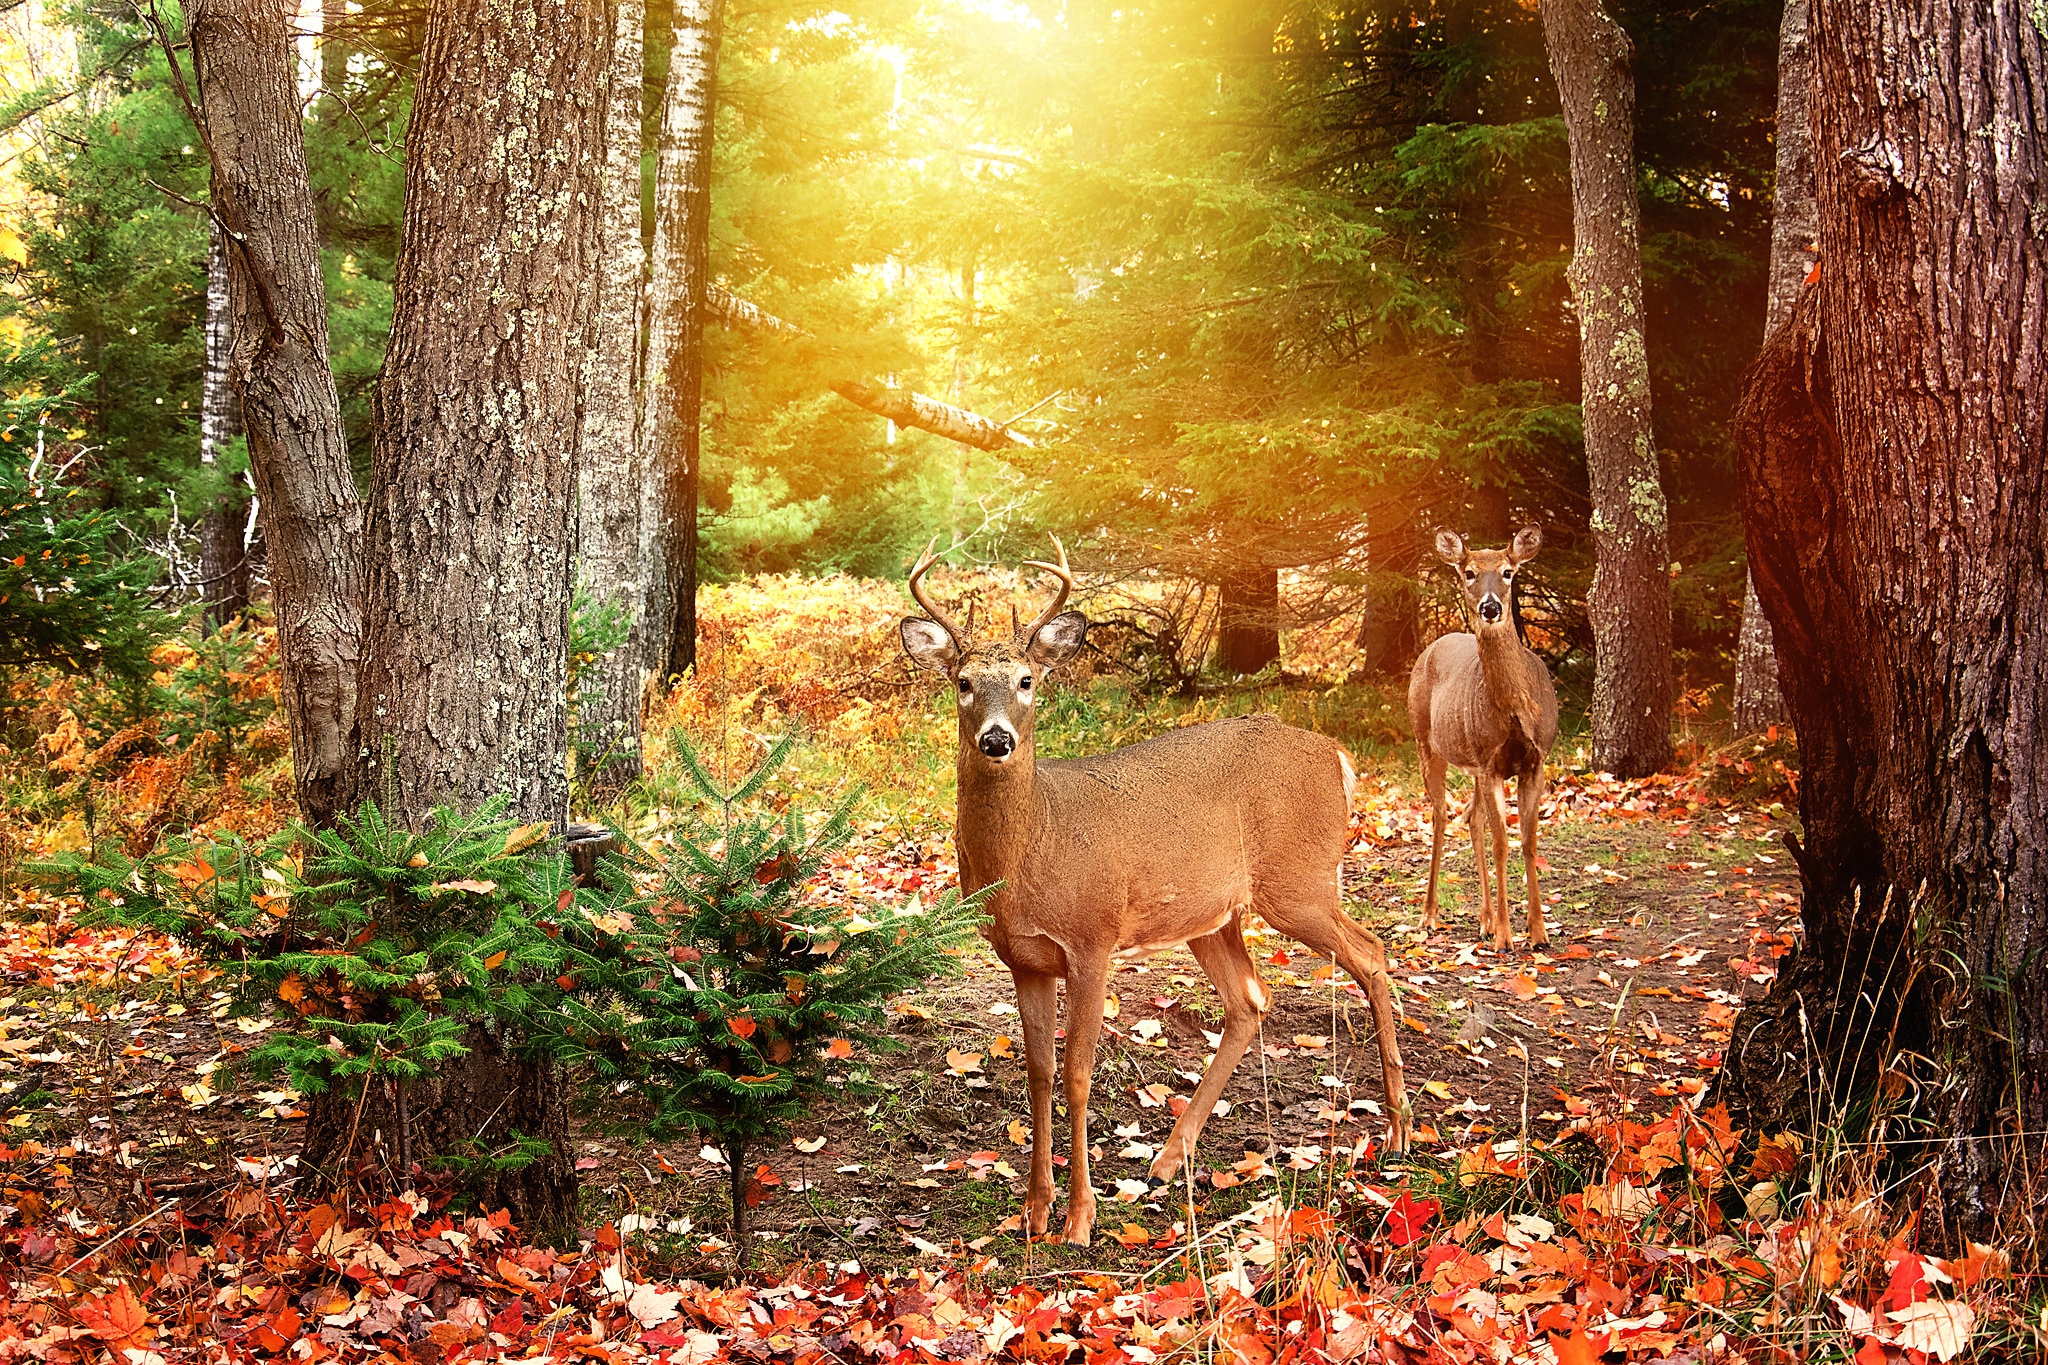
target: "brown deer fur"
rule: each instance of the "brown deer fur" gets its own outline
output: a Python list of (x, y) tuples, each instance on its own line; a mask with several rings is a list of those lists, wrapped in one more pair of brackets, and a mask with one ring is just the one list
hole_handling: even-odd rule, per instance
[(1054, 1197), (1051, 1144), (1057, 980), (1068, 985), (1065, 1091), (1072, 1126), (1071, 1191), (1063, 1238), (1087, 1245), (1097, 1204), (1090, 1180), (1088, 1109), (1091, 1079), (1113, 963), (1185, 943), (1216, 986), (1225, 1011), (1222, 1043), (1149, 1171), (1154, 1186), (1170, 1182), (1194, 1150), (1200, 1132), (1271, 1002), (1242, 940), (1243, 917), (1250, 912), (1346, 969), (1366, 991), (1376, 1020), (1394, 1150), (1405, 1149), (1410, 1124), (1384, 947), (1341, 909), (1340, 865), (1347, 848), (1352, 766), (1335, 741), (1261, 716), (1187, 727), (1108, 754), (1073, 760), (1036, 760), (1032, 701), (1046, 674), (1082, 647), (1088, 622), (1079, 612), (1060, 612), (1072, 583), (1065, 566), (1031, 562), (1062, 580), (1056, 599), (1037, 620), (1004, 638), (972, 646), (918, 586), (931, 561), (929, 548), (910, 578), (912, 591), (929, 616), (902, 622), (903, 644), (913, 660), (950, 678), (959, 697), (957, 840), (963, 887), (970, 892), (998, 883), (988, 937), (1015, 981), (1026, 1051), (1033, 1132), (1025, 1223), (1033, 1235), (1045, 1231)]
[[(1537, 833), (1546, 756), (1557, 734), (1558, 702), (1547, 666), (1518, 639), (1510, 606), (1515, 572), (1541, 548), (1540, 529), (1523, 527), (1508, 550), (1468, 550), (1458, 535), (1440, 530), (1436, 542), (1438, 555), (1460, 573), (1462, 589), (1474, 612), (1475, 634), (1449, 634), (1433, 642), (1414, 665), (1409, 688), (1409, 708), (1433, 813), (1432, 859), (1423, 924), (1435, 928), (1446, 811), (1446, 765), (1456, 765), (1474, 777), (1474, 794), (1468, 817), (1475, 855), (1481, 936), (1492, 934), (1496, 951), (1507, 951), (1512, 941), (1506, 886), (1507, 835), (1504, 780), (1516, 778), (1527, 893), (1527, 936), (1533, 945), (1547, 944), (1537, 869)], [(1485, 838), (1492, 833), (1494, 885), (1489, 895)]]

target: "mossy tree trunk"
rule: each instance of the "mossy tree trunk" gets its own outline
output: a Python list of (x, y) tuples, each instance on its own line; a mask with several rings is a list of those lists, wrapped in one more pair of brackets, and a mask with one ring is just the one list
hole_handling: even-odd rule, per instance
[(1923, 1242), (1955, 1250), (1962, 1237), (2034, 1246), (2048, 1207), (2048, 971), (2048, 580), (2041, 554), (2048, 537), (2048, 295), (2048, 29), (2031, 0), (1995, 0), (1962, 9), (1915, 0), (1814, 0), (1810, 12), (1820, 272), (1752, 370), (1737, 426), (1747, 542), (1757, 592), (1775, 633), (1784, 697), (1800, 742), (1804, 938), (1766, 997), (1740, 1017), (1717, 1091), (1750, 1126), (1851, 1126), (1906, 1140), (1899, 1165), (1917, 1174)]
[(628, 634), (621, 645), (581, 670), (576, 703), (576, 746), (583, 779), (599, 790), (615, 790), (638, 776), (641, 768), (641, 690), (645, 596), (640, 565), (644, 478), (638, 441), (639, 330), (645, 269), (641, 217), (643, 49), (644, 0), (615, 0), (605, 114), (605, 156), (601, 267), (594, 281), (599, 293), (584, 411), (577, 484), (577, 553), (579, 582), (591, 597), (625, 614)]
[(1597, 566), (1587, 604), (1595, 641), (1596, 669), (1591, 721), (1595, 767), (1629, 778), (1664, 768), (1671, 760), (1672, 650), (1667, 514), (1653, 438), (1643, 302), (1631, 41), (1600, 0), (1542, 0), (1540, 8), (1547, 47), (1569, 137), (1575, 249), (1566, 275), (1579, 322), (1583, 416)]
[[(509, 798), (511, 815), (562, 829), (567, 817), (566, 684), (575, 476), (604, 205), (604, 134), (612, 12), (599, 0), (435, 0), (429, 10), (409, 132), (403, 237), (374, 447), (356, 799), (377, 799), (398, 822), (418, 825), (437, 804), (471, 811), (493, 796)], [(307, 1148), (405, 1165), (471, 1157), (471, 1189), (543, 1237), (573, 1228), (576, 1187), (562, 1074), (517, 1056), (517, 1043), (475, 1026), (463, 1061), (410, 1088), (369, 1087), (356, 1113), (338, 1097), (313, 1106)], [(490, 1164), (536, 1138), (542, 1154), (516, 1167)]]

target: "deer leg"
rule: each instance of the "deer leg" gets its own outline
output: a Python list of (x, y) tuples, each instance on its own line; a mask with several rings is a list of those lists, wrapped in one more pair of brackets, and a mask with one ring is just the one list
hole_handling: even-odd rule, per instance
[(1527, 934), (1532, 945), (1547, 945), (1549, 941), (1545, 924), (1537, 867), (1537, 846), (1540, 809), (1544, 788), (1544, 775), (1540, 767), (1534, 771), (1521, 774), (1517, 782), (1517, 799), (1519, 807), (1527, 893)]
[(1432, 853), (1423, 924), (1425, 931), (1438, 928), (1439, 879), (1445, 836), (1446, 814), (1445, 780), (1447, 763), (1439, 756), (1425, 751), (1423, 755), (1424, 782), (1432, 807)]
[(1225, 1014), (1222, 1038), (1186, 1110), (1182, 1113), (1147, 1173), (1155, 1184), (1169, 1183), (1192, 1156), (1208, 1117), (1255, 1035), (1269, 999), (1241, 937), (1241, 921), (1235, 917), (1221, 930), (1192, 941), (1188, 945), (1218, 992)]
[(1506, 879), (1508, 851), (1504, 779), (1490, 774), (1485, 779), (1486, 818), (1493, 849), (1493, 922), (1496, 951), (1507, 952), (1512, 948), (1512, 933)]
[(1488, 803), (1484, 777), (1475, 777), (1472, 797), (1466, 816), (1474, 852), (1478, 926), (1478, 938), (1482, 939), (1494, 934), (1492, 922), (1492, 906), (1487, 870), (1486, 836)]
[(1052, 1095), (1056, 1060), (1057, 978), (1050, 975), (1012, 969), (1024, 1042), (1031, 1112), (1032, 1152), (1025, 1204), (1025, 1225), (1027, 1237), (1044, 1234), (1055, 1195), (1052, 1159)]
[(1382, 1065), (1384, 1091), (1391, 1120), (1388, 1149), (1394, 1155), (1407, 1151), (1413, 1111), (1405, 1093), (1404, 1072), (1396, 1033), (1397, 1021), (1384, 942), (1357, 924), (1342, 909), (1341, 898), (1330, 904), (1260, 911), (1277, 927), (1318, 954), (1339, 964), (1365, 991), (1374, 1016)]
[(1089, 1245), (1097, 1204), (1090, 1176), (1088, 1109), (1110, 967), (1108, 958), (1093, 962), (1070, 961), (1067, 1002), (1067, 1038), (1064, 1061), (1064, 1079), (1072, 1136), (1069, 1172), (1070, 1195), (1062, 1239), (1075, 1246)]

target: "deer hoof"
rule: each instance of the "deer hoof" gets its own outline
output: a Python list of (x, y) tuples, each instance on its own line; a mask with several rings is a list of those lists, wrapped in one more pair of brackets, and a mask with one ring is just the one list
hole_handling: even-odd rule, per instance
[(1069, 1215), (1063, 1230), (1062, 1240), (1067, 1244), (1079, 1247), (1087, 1247), (1091, 1243), (1093, 1219), (1092, 1212), (1085, 1216), (1077, 1212)]

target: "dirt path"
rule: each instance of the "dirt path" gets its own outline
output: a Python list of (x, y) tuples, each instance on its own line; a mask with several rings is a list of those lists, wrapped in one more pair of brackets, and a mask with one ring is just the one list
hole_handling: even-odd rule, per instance
[[(1447, 832), (1446, 931), (1426, 937), (1416, 927), (1428, 865), (1427, 825), (1395, 788), (1360, 815), (1360, 842), (1346, 873), (1352, 907), (1389, 942), (1405, 1017), (1401, 1039), (1421, 1149), (1440, 1150), (1489, 1139), (1546, 1139), (1591, 1103), (1658, 1109), (1709, 1084), (1742, 1001), (1762, 993), (1796, 926), (1796, 878), (1771, 813), (1704, 807), (1688, 813), (1569, 792), (1543, 827), (1552, 946), (1497, 955), (1472, 943), (1471, 852), (1460, 821)], [(796, 1147), (768, 1155), (774, 1183), (757, 1213), (764, 1261), (826, 1256), (886, 1262), (974, 1250), (1047, 1267), (1151, 1264), (1162, 1252), (1109, 1239), (1128, 1223), (1132, 1242), (1167, 1236), (1187, 1202), (1116, 1202), (1119, 1180), (1137, 1179), (1206, 1061), (1221, 1015), (1191, 956), (1183, 948), (1119, 969), (1094, 1092), (1103, 1235), (1091, 1250), (1025, 1246), (1005, 1229), (1019, 1208), (1028, 1107), (1008, 975), (985, 953), (968, 961), (966, 974), (901, 1002), (897, 1029), (906, 1049), (871, 1064), (879, 1095), (837, 1106), (798, 1127)], [(254, 1086), (235, 1093), (218, 1066), (249, 1046), (270, 1022), (225, 1020), (222, 986), (159, 941), (128, 934), (52, 934), (44, 924), (5, 924), (0, 1084), (10, 1143), (34, 1138), (52, 1149), (51, 1189), (9, 1192), (14, 1201), (92, 1192), (139, 1213), (167, 1198), (205, 1200), (271, 1169), (298, 1144), (295, 1096)], [(1202, 1140), (1196, 1188), (1202, 1217), (1224, 1216), (1280, 1182), (1322, 1181), (1334, 1156), (1384, 1132), (1377, 1053), (1361, 993), (1291, 942), (1258, 925), (1250, 942), (1275, 1004)], [(658, 1147), (587, 1124), (578, 1142), (591, 1222), (627, 1217), (682, 1263), (720, 1255), (725, 1176), (691, 1141)], [(859, 850), (841, 875), (876, 888), (942, 885), (953, 872), (929, 842)]]

